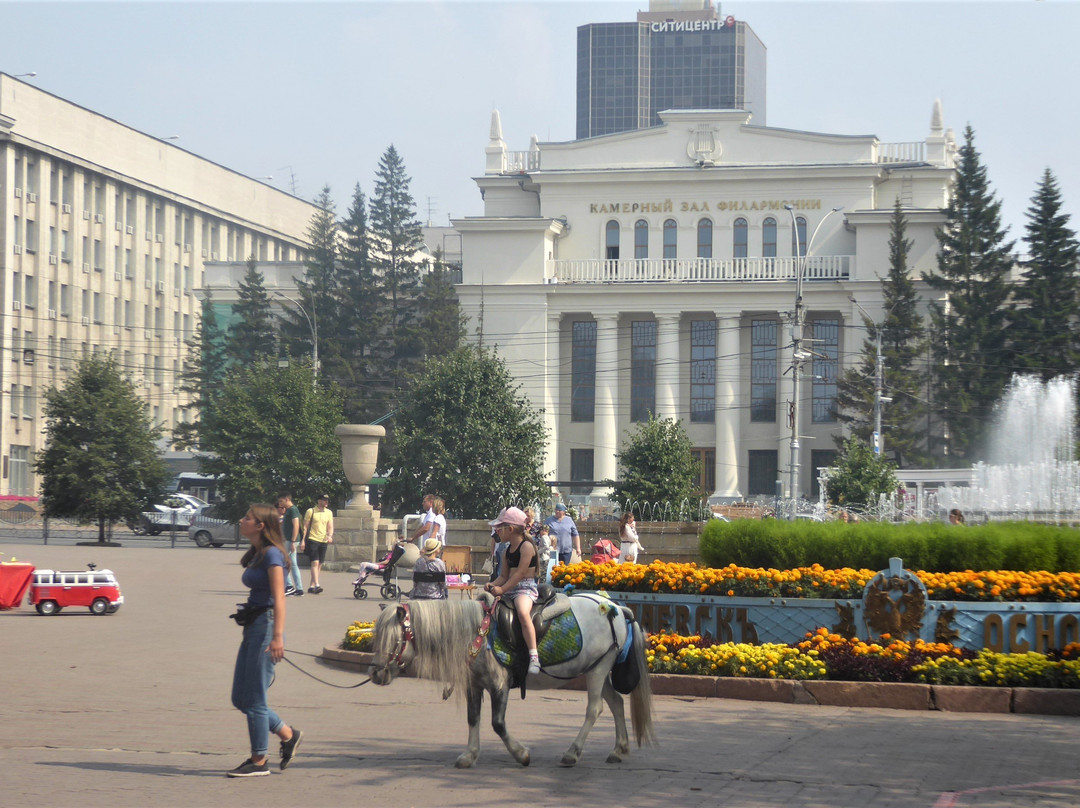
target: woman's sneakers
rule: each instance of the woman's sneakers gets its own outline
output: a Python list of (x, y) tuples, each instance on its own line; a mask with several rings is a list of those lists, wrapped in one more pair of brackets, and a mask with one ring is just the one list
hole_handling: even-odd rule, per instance
[(263, 764), (256, 764), (249, 758), (232, 770), (228, 771), (226, 775), (234, 778), (241, 777), (262, 776), (270, 774), (268, 763), (264, 760)]
[(302, 731), (292, 727), (293, 736), (287, 741), (281, 741), (280, 750), (281, 761), (280, 762), (280, 770), (284, 771), (289, 765), (295, 756), (303, 737)]
[(536, 651), (531, 651), (529, 655), (529, 661), (527, 673), (530, 675), (540, 674), (541, 670), (541, 665)]

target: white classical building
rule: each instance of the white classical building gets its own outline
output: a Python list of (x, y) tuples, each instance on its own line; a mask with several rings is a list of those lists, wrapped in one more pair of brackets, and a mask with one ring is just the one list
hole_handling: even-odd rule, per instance
[(179, 370), (201, 309), (194, 292), (203, 285), (204, 262), (219, 260), (299, 261), (306, 244), (305, 233), (316, 208), (307, 202), (13, 78), (0, 73), (0, 451), (0, 496), (33, 496), (38, 486), (31, 469), (35, 453), (42, 448), (44, 389), (64, 381), (76, 358), (92, 352), (113, 351), (122, 367), (139, 382), (155, 422), (169, 430), (184, 417), (186, 400), (179, 390)]
[(463, 238), (463, 281), (457, 291), (474, 340), (497, 349), (548, 427), (547, 474), (565, 492), (605, 496), (601, 481), (618, 478), (617, 455), (630, 429), (651, 414), (682, 421), (701, 463), (701, 490), (716, 502), (776, 492), (777, 479), (787, 481), (791, 460), (792, 318), (801, 255), (806, 326), (803, 345), (814, 353), (802, 366), (798, 495), (814, 493), (817, 471), (834, 457), (836, 375), (857, 358), (866, 332), (853, 296), (876, 322), (882, 318), (881, 278), (888, 273), (889, 221), (898, 198), (908, 221), (910, 273), (916, 278), (935, 267), (936, 237), (954, 175), (955, 139), (943, 126), (940, 104), (934, 104), (929, 134), (922, 142), (886, 143), (873, 136), (835, 135), (756, 126), (744, 111), (667, 111), (658, 127), (569, 142), (532, 144), (524, 153), (507, 150), (497, 112), (493, 114), (484, 175), (476, 179), (484, 201), (484, 215), (454, 221)]

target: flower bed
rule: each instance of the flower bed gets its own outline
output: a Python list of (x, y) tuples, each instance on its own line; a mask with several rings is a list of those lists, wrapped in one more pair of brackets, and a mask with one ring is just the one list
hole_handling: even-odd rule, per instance
[(776, 644), (753, 645), (732, 643), (714, 644), (710, 637), (657, 634), (649, 636), (646, 653), (650, 671), (657, 673), (800, 680), (823, 679), (843, 681), (897, 682), (1008, 687), (1080, 688), (1080, 644), (1069, 645), (1059, 654), (976, 652), (942, 643), (906, 642), (884, 637), (880, 643), (869, 643), (856, 639), (845, 639), (820, 627), (796, 645)]
[[(740, 597), (849, 599), (862, 597), (864, 586), (877, 572), (869, 569), (826, 569), (818, 565), (785, 570), (739, 567), (733, 564), (717, 568), (703, 568), (694, 563), (674, 563), (655, 561), (647, 565), (584, 562), (552, 569), (552, 583), (557, 587), (571, 586), (577, 589), (628, 592)], [(931, 600), (987, 602), (1080, 602), (1080, 574), (1069, 572), (1053, 573), (1044, 571), (1028, 572), (990, 570), (941, 573), (913, 571), (923, 583)]]
[(367, 652), (372, 649), (374, 637), (374, 622), (366, 622), (356, 621), (348, 626), (341, 647), (346, 650)]

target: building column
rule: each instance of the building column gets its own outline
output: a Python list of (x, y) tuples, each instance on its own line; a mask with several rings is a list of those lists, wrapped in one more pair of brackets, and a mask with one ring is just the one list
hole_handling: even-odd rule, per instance
[[(618, 315), (595, 315), (597, 326), (596, 359), (596, 379), (594, 413), (594, 480), (614, 480), (617, 476), (616, 452), (618, 447), (617, 427), (618, 351)], [(611, 487), (597, 485), (590, 493), (590, 498), (607, 498), (611, 492)]]
[(783, 490), (786, 496), (797, 495), (797, 492), (788, 491), (790, 478), (791, 458), (790, 444), (791, 430), (789, 417), (790, 403), (793, 399), (793, 374), (791, 368), (793, 357), (793, 344), (790, 323), (785, 321), (782, 316), (779, 328), (780, 340), (780, 364), (778, 368), (778, 380), (777, 389), (778, 393), (777, 412), (778, 446), (778, 478), (783, 481)]
[(715, 381), (715, 471), (716, 489), (709, 499), (710, 504), (728, 504), (742, 498), (738, 485), (738, 450), (740, 445), (739, 432), (741, 381), (744, 371), (740, 350), (741, 320), (737, 314), (717, 318), (718, 331)]
[(680, 364), (679, 359), (679, 314), (672, 315), (657, 315), (657, 343), (655, 416), (658, 420), (668, 418), (677, 420), (679, 415)]
[(547, 431), (547, 439), (544, 466), (545, 479), (558, 480), (559, 458), (557, 452), (559, 441), (559, 417), (563, 377), (560, 358), (561, 334), (561, 313), (548, 311), (547, 316), (547, 346), (546, 369), (547, 379), (552, 380), (545, 384), (544, 421)]

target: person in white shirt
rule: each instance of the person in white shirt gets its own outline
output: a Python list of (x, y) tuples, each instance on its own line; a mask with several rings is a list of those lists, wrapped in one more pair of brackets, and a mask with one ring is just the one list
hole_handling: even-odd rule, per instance
[(624, 512), (620, 521), (620, 550), (622, 563), (637, 563), (638, 552), (645, 552), (640, 542), (633, 513), (629, 511)]

